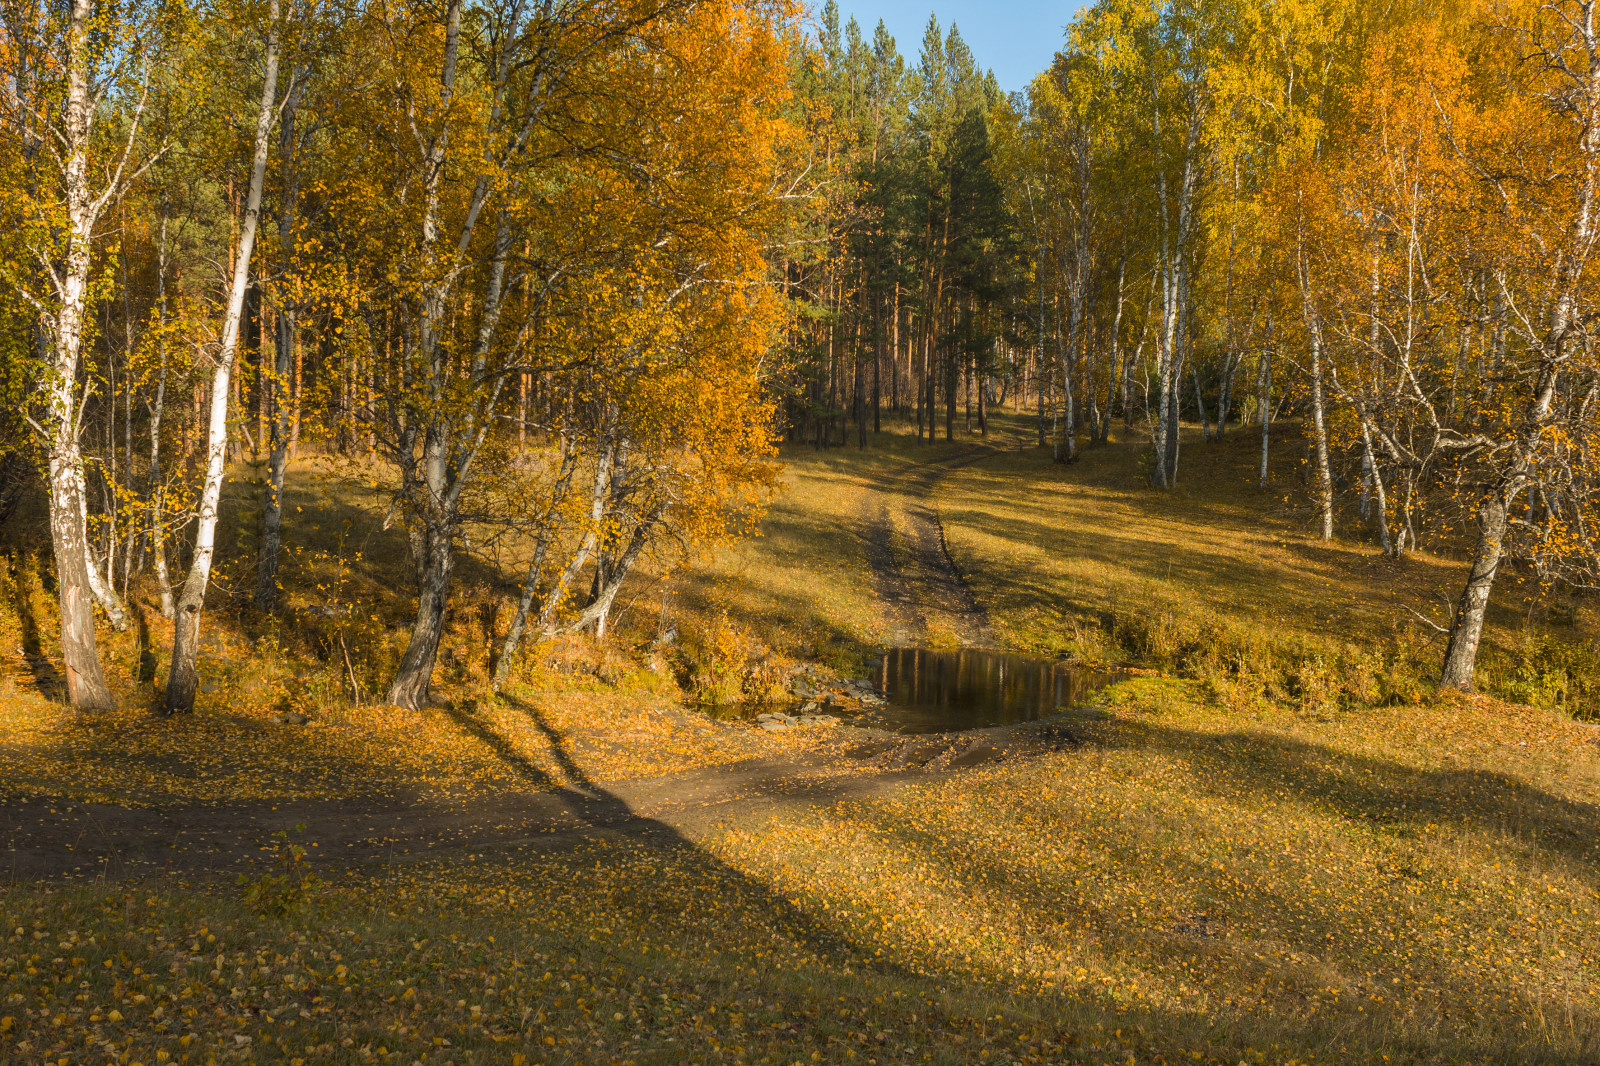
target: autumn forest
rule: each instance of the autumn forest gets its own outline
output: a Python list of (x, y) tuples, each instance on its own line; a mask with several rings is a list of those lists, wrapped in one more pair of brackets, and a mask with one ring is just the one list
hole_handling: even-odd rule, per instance
[(785, 0), (0, 0), (0, 1061), (58, 1063), (1014, 1063), (1595, 1062), (1600, 1041), (1600, 375), (1588, 265), (1600, 240), (1600, 4), (1592, 0), (1099, 0), (1035, 28), (1057, 52), (1020, 91), (1006, 91), (954, 22), (930, 12), (920, 39)]

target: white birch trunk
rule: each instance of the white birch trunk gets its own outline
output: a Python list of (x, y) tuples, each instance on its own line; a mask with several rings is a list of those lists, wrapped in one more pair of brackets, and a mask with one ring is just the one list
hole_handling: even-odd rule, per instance
[(213, 380), (207, 442), (206, 474), (200, 499), (193, 561), (177, 605), (171, 668), (163, 708), (167, 715), (192, 711), (197, 685), (196, 664), (201, 616), (215, 551), (215, 537), (225, 465), (230, 387), (258, 223), (270, 138), (276, 115), (279, 0), (270, 0), (263, 83), (255, 131), (252, 169)]
[(114, 699), (104, 680), (98, 656), (92, 600), (94, 595), (86, 517), (86, 496), (78, 437), (81, 414), (77, 384), (94, 227), (99, 211), (89, 189), (88, 144), (92, 119), (89, 79), (90, 24), (95, 10), (90, 0), (72, 0), (68, 30), (67, 97), (64, 116), (65, 154), (63, 180), (67, 211), (67, 248), (57, 284), (57, 306), (45, 322), (52, 348), (46, 388), (49, 513), (56, 567), (65, 676), (69, 702), (80, 711), (104, 711), (114, 708)]

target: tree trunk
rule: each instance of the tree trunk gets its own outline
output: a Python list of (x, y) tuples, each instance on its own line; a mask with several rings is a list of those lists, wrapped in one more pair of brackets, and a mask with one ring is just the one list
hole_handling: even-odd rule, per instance
[(1206, 442), (1212, 440), (1213, 436), (1204, 401), (1202, 382), (1198, 370), (1198, 361), (1191, 358), (1189, 362), (1195, 389), (1197, 416), (1201, 423), (1203, 438)]
[(199, 505), (194, 557), (177, 605), (171, 668), (163, 709), (167, 715), (192, 711), (198, 681), (196, 665), (201, 616), (213, 558), (228, 435), (227, 415), (231, 374), (236, 357), (253, 248), (259, 220), (262, 191), (275, 109), (278, 56), (279, 0), (271, 0), (261, 100), (255, 131), (253, 166), (235, 260), (230, 294), (212, 386), (206, 474)]
[[(565, 440), (562, 466), (555, 483), (550, 501), (541, 518), (534, 550), (527, 569), (515, 614), (495, 668), (492, 685), (497, 692), (509, 677), (510, 665), (518, 649), (550, 546), (560, 530), (559, 520), (560, 508), (571, 482), (579, 451), (575, 443)], [(576, 568), (569, 566), (558, 589), (554, 589), (541, 613), (541, 626), (545, 620), (544, 616), (562, 596)], [(594, 522), (578, 554), (585, 558), (593, 542)]]
[(866, 397), (865, 369), (859, 327), (855, 332), (856, 342), (852, 358), (854, 366), (853, 383), (853, 415), (857, 430), (858, 448), (865, 449), (867, 440), (867, 431), (865, 415)]
[(1323, 380), (1324, 343), (1320, 314), (1314, 300), (1310, 265), (1302, 242), (1298, 255), (1298, 278), (1302, 292), (1303, 313), (1310, 339), (1312, 362), (1310, 373), (1314, 461), (1314, 474), (1316, 479), (1322, 539), (1331, 540), (1333, 536), (1333, 492), (1327, 440)]
[[(286, 295), (276, 315), (273, 373), (263, 375), (269, 422), (268, 476), (263, 501), (263, 517), (254, 598), (254, 608), (265, 613), (275, 610), (278, 604), (277, 570), (282, 541), (282, 498), (290, 446), (290, 407), (286, 396), (293, 367), (298, 325), (298, 310), (285, 284)], [(279, 240), (279, 273), (287, 283), (293, 269), (294, 238), (298, 200), (298, 172), (295, 162), (296, 117), (303, 73), (294, 71), (280, 120), (279, 141), (280, 168), (283, 190), (278, 222)]]
[(1158, 351), (1157, 355), (1159, 386), (1157, 413), (1153, 426), (1154, 434), (1155, 467), (1152, 474), (1152, 483), (1159, 488), (1170, 488), (1172, 483), (1169, 471), (1169, 436), (1176, 432), (1176, 426), (1168, 416), (1174, 405), (1172, 394), (1176, 372), (1173, 365), (1176, 361), (1177, 319), (1175, 284), (1170, 263), (1164, 267), (1161, 333), (1158, 337)]
[(1058, 461), (1071, 462), (1076, 459), (1077, 423), (1075, 380), (1081, 322), (1079, 295), (1075, 291), (1070, 297), (1070, 327), (1064, 336), (1057, 311), (1057, 333), (1058, 345), (1065, 345), (1059, 351), (1061, 364), (1060, 377), (1062, 393), (1064, 423), (1062, 448), (1057, 457)]
[(881, 375), (884, 356), (884, 347), (885, 333), (882, 320), (882, 296), (881, 292), (876, 295), (874, 306), (875, 314), (873, 341), (874, 356), (872, 390), (873, 428), (874, 434), (881, 432), (881, 402), (882, 398)]
[(1261, 348), (1259, 357), (1257, 383), (1260, 426), (1260, 453), (1258, 487), (1264, 489), (1268, 486), (1269, 467), (1272, 376), (1272, 348), (1269, 342)]
[(82, 469), (76, 462), (76, 440), (68, 447), (54, 441), (50, 469), (50, 521), (56, 566), (63, 654), (68, 698), (73, 707), (84, 713), (114, 710), (114, 699), (103, 678), (98, 655), (88, 565), (89, 547), (84, 517)]
[(1367, 483), (1370, 487), (1376, 507), (1376, 523), (1384, 556), (1394, 556), (1398, 554), (1394, 549), (1387, 522), (1387, 498), (1382, 476), (1375, 458), (1372, 446), (1370, 429), (1364, 417), (1361, 423), (1363, 454), (1363, 465), (1367, 474)]
[[(892, 411), (899, 413), (900, 409), (899, 375), (900, 357), (900, 287), (896, 280), (894, 288), (891, 322), (890, 354), (891, 398), (890, 405)], [(909, 375), (909, 354), (907, 361)]]
[[(105, 611), (114, 630), (121, 632), (127, 629), (127, 616), (106, 575), (102, 570), (86, 537), (85, 542), (88, 553), (85, 558), (85, 572), (95, 599)], [(87, 532), (86, 491), (79, 495), (79, 504), (85, 508), (84, 527)], [(108, 573), (111, 563), (111, 556), (108, 552), (107, 561)]]
[(631, 571), (649, 537), (665, 510), (665, 502), (655, 505), (649, 513), (643, 516), (630, 537), (628, 544), (606, 569), (606, 579), (597, 589), (592, 601), (568, 628), (575, 632), (592, 625), (597, 640), (605, 640), (610, 612), (622, 585)]
[(1333, 494), (1326, 427), (1323, 381), (1322, 346), (1319, 329), (1313, 331), (1312, 346), (1311, 396), (1317, 485), (1318, 489), (1322, 540), (1332, 540), (1334, 531)]
[(415, 539), (421, 542), (415, 547), (420, 556), (418, 587), (419, 601), (408, 644), (386, 697), (388, 704), (417, 711), (428, 704), (432, 676), (444, 628), (444, 618), (448, 603), (454, 562), (452, 534), (450, 530), (437, 528), (438, 523), (428, 520)]
[(63, 171), (68, 220), (67, 250), (57, 286), (59, 305), (49, 326), (52, 344), (50, 372), (45, 389), (49, 416), (49, 515), (56, 567), (62, 646), (69, 702), (79, 711), (96, 712), (114, 709), (114, 700), (101, 672), (96, 639), (83, 465), (78, 442), (79, 398), (77, 381), (96, 212), (89, 190), (88, 143), (92, 118), (89, 80), (90, 36), (94, 5), (88, 0), (73, 0), (68, 35), (67, 97), (64, 114), (66, 156)]
[(157, 301), (158, 329), (157, 341), (159, 368), (154, 398), (148, 402), (150, 446), (148, 471), (149, 531), (152, 555), (157, 575), (161, 616), (171, 621), (175, 610), (166, 552), (164, 522), (164, 489), (160, 455), (160, 435), (164, 412), (168, 372), (166, 345), (166, 306), (165, 275), (167, 267), (166, 248), (166, 207), (163, 202), (158, 256)]
[(1492, 492), (1478, 507), (1479, 534), (1473, 552), (1471, 569), (1453, 621), (1440, 682), (1441, 687), (1469, 691), (1473, 688), (1476, 656), (1481, 639), (1486, 608), (1502, 555), (1504, 538), (1508, 523), (1507, 504), (1498, 492)]
[(304, 350), (297, 342), (294, 346), (293, 369), (293, 378), (290, 384), (292, 409), (290, 418), (289, 447), (288, 455), (289, 461), (294, 461), (298, 456), (298, 446), (300, 441), (302, 424), (302, 407), (304, 364)]
[[(1127, 255), (1124, 249), (1119, 261), (1115, 311), (1111, 328), (1111, 348), (1105, 410), (1101, 426), (1099, 442), (1103, 444), (1108, 441), (1113, 417), (1113, 407), (1117, 400), (1118, 382), (1124, 380), (1124, 371), (1121, 365), (1125, 357), (1120, 343), (1122, 322), (1125, 303), (1125, 282)], [(1128, 401), (1127, 389), (1125, 383), (1122, 389), (1121, 401), (1125, 408)]]

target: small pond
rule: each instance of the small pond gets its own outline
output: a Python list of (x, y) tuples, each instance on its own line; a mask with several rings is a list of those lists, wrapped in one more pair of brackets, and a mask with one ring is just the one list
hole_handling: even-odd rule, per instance
[(887, 650), (870, 677), (889, 703), (860, 720), (895, 731), (914, 734), (966, 730), (1038, 720), (1087, 703), (1095, 693), (1121, 678), (1117, 673), (1061, 662), (984, 649), (934, 650), (904, 648)]

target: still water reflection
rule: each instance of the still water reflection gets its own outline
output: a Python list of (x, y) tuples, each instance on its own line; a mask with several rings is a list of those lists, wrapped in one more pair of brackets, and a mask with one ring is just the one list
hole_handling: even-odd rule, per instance
[(903, 648), (886, 651), (873, 680), (889, 701), (876, 715), (886, 728), (905, 733), (956, 731), (1036, 720), (1085, 703), (1093, 694), (1119, 678), (1116, 674), (1070, 664), (981, 649), (943, 651)]

